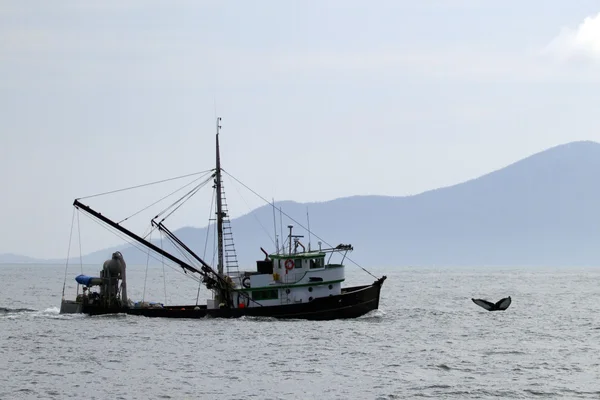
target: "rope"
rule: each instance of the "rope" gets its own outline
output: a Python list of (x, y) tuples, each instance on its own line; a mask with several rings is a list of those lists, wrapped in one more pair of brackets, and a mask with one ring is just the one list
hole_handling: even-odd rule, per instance
[[(131, 246), (140, 251), (147, 250), (148, 257), (147, 262), (146, 276), (144, 284), (143, 298), (142, 299), (144, 302), (145, 296), (147, 274), (149, 266), (149, 257), (162, 262), (163, 270), (163, 276), (165, 299), (165, 304), (167, 301), (166, 276), (165, 265), (177, 272), (185, 276), (198, 282), (199, 286), (196, 305), (198, 304), (199, 298), (199, 293), (202, 282), (202, 279), (194, 275), (184, 273), (179, 267), (175, 267), (164, 261), (164, 256), (161, 255), (161, 260), (152, 255), (150, 250), (144, 247), (140, 244), (132, 241), (124, 234), (116, 229), (105, 224), (85, 214), (84, 215), (96, 223), (100, 226), (113, 233), (117, 236), (121, 238)], [(193, 265), (196, 260), (191, 259), (188, 254), (181, 249), (175, 241), (169, 239), (176, 249)], [(253, 299), (246, 293), (240, 293), (241, 296), (245, 297), (250, 301), (260, 306), (264, 306)], [(213, 265), (217, 254), (213, 247)], [(216, 235), (213, 235), (215, 242), (212, 246), (216, 247)], [(161, 236), (161, 248), (163, 248), (162, 234)], [(211, 210), (214, 205), (214, 198), (211, 204)], [(205, 246), (205, 255), (206, 253), (207, 246)], [(65, 283), (66, 281), (66, 272), (65, 274)]]
[[(147, 262), (145, 274), (144, 285), (143, 292), (142, 301), (145, 301), (145, 295), (147, 280), (149, 265), (150, 254), (151, 250), (149, 249), (148, 249), (147, 256)], [(153, 232), (150, 232), (150, 237), (149, 241), (151, 241), (151, 233)]]
[[(179, 209), (182, 206), (202, 188), (203, 187), (199, 185), (189, 192), (183, 197), (179, 200), (177, 201), (181, 203), (176, 207), (163, 218), (162, 218), (161, 222), (163, 222)], [(159, 213), (156, 217), (158, 217), (163, 214), (165, 210), (163, 212)], [(186, 196), (187, 196), (187, 199), (183, 200)]]
[(164, 209), (155, 216), (156, 219), (161, 216), (165, 213), (171, 208), (180, 203), (181, 203), (176, 209), (171, 212), (165, 217), (164, 217), (162, 221), (166, 220), (169, 216), (194, 195), (198, 190), (204, 186), (213, 179), (212, 175), (204, 181), (199, 184), (180, 198)]
[(218, 252), (217, 239), (217, 234), (214, 234), (213, 237), (213, 248), (212, 246), (213, 255), (211, 265), (215, 266), (215, 260)]
[(151, 204), (145, 207), (131, 215), (117, 222), (119, 224), (137, 215), (155, 205), (176, 193), (180, 191), (194, 183), (199, 180), (202, 179), (203, 176), (197, 178), (185, 185), (165, 196)]
[(172, 178), (165, 179), (158, 181), (148, 183), (120, 189), (110, 191), (96, 194), (83, 197), (76, 199), (79, 200), (107, 195), (120, 192), (139, 188), (153, 185), (170, 181), (181, 179), (192, 176), (203, 174), (213, 170), (209, 170), (188, 174)]
[(197, 265), (197, 260), (191, 256), (186, 249), (185, 249), (178, 243), (171, 238), (172, 237), (167, 236), (167, 239), (179, 253), (179, 255), (187, 261), (189, 265), (191, 265), (195, 267), (197, 267), (197, 269), (201, 269), (201, 265), (200, 267), (198, 263)]
[[(211, 203), (209, 211), (208, 223), (206, 236), (204, 249), (203, 256), (202, 258), (205, 259), (206, 257), (207, 248), (208, 244), (208, 240), (210, 233), (211, 222), (210, 222), (213, 210), (215, 197), (216, 193), (216, 186), (213, 190), (213, 194), (211, 197)], [(201, 288), (201, 282), (199, 282), (196, 301), (196, 305), (198, 305), (200, 292)]]
[[(227, 171), (223, 170), (226, 174), (262, 200), (271, 205), (271, 203), (259, 194), (230, 174)], [(374, 275), (349, 257), (345, 257), (352, 263), (374, 278), (378, 280), (378, 277)], [(280, 208), (280, 212), (302, 228), (308, 231), (308, 229), (302, 224), (284, 212)], [(313, 232), (310, 233), (322, 242), (329, 246), (333, 248), (333, 246)]]
[[(114, 234), (120, 238), (125, 242), (136, 249), (141, 252), (146, 252), (148, 249), (140, 244), (131, 240), (126, 235), (119, 231), (97, 220), (86, 214), (84, 215), (95, 223)], [(170, 268), (179, 273), (193, 280), (200, 281), (200, 279), (194, 275), (184, 273), (179, 266), (175, 267), (169, 264), (164, 262), (164, 257), (162, 257), (162, 260), (151, 253), (150, 257), (159, 262), (163, 261), (163, 268), (165, 264)]]
[(213, 194), (211, 198), (211, 204), (209, 212), (209, 223), (207, 227), (207, 232), (205, 241), (205, 245), (203, 255), (203, 260), (206, 256), (206, 253), (208, 244), (208, 240), (210, 232), (210, 228), (212, 224), (210, 222), (213, 211), (215, 196), (216, 192), (216, 188), (214, 189), (213, 190)]
[(80, 258), (81, 274), (83, 274), (83, 270), (82, 253), (81, 233), (80, 223), (80, 219), (79, 216), (80, 214), (81, 213), (77, 212), (78, 231), (79, 241), (79, 252)]
[(70, 232), (68, 249), (66, 262), (64, 278), (62, 294), (62, 298), (64, 299), (67, 275), (67, 271), (69, 263), (70, 255), (70, 251), (72, 239), (72, 235), (74, 226), (74, 222), (76, 209), (74, 206), (73, 210), (72, 219), (71, 229)]
[(272, 237), (269, 232), (260, 221), (256, 215), (256, 213), (252, 212), (252, 210), (243, 196), (237, 186), (233, 185), (233, 186), (248, 209), (258, 223), (269, 238), (272, 242), (275, 247), (277, 247), (277, 245), (275, 241)]
[[(165, 299), (165, 304), (167, 304), (167, 299), (166, 280), (165, 265), (164, 261), (164, 257), (165, 256), (161, 255), (162, 260), (163, 274), (164, 291)], [(163, 244), (162, 235), (160, 236), (161, 250), (165, 250), (163, 248)]]

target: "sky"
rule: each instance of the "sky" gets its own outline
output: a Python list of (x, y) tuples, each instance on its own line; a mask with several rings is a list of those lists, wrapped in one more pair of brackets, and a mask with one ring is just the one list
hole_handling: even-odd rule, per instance
[[(221, 143), (223, 168), (267, 199), (316, 202), (354, 195), (409, 195), (475, 178), (544, 149), (575, 140), (600, 140), (600, 121), (596, 110), (600, 101), (600, 4), (596, 1), (565, 2), (556, 0), (487, 2), (474, 0), (366, 1), (178, 1), (114, 0), (92, 2), (62, 1), (0, 1), (0, 175), (3, 228), (0, 232), (0, 251), (44, 258), (65, 258), (68, 248), (74, 198), (213, 168), (215, 116), (222, 117)], [(98, 205), (103, 214), (121, 216), (146, 203), (134, 195)], [(237, 190), (229, 190), (228, 203), (233, 218), (263, 204), (247, 192), (237, 198)], [(170, 227), (206, 226), (208, 216), (190, 206)], [(120, 243), (118, 238), (94, 233), (86, 236), (84, 253)], [(225, 181), (226, 190), (236, 183)]]

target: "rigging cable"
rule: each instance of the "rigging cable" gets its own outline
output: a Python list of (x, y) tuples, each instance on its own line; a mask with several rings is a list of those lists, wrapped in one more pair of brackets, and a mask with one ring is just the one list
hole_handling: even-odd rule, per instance
[[(119, 224), (151, 207), (161, 201), (167, 198), (181, 190), (187, 187), (193, 183), (203, 178), (208, 173), (212, 172), (212, 170), (208, 170), (197, 173), (185, 175), (178, 177), (160, 181), (155, 182), (143, 185), (139, 185), (133, 188), (141, 187), (164, 182), (172, 180), (179, 179), (193, 175), (197, 175), (201, 174), (203, 175), (197, 178), (166, 196), (153, 203), (120, 221), (117, 223)], [(198, 190), (208, 182), (213, 177), (211, 176), (203, 182), (199, 184), (196, 188)], [(155, 228), (151, 226), (148, 233), (144, 235), (144, 238), (151, 234)], [(105, 194), (113, 193), (129, 189), (121, 189), (118, 190), (97, 195), (98, 196)], [(161, 210), (161, 214), (173, 206), (172, 204), (162, 211)], [(190, 194), (190, 191), (182, 197), (184, 198)], [(173, 204), (176, 204), (183, 199), (181, 198)], [(133, 244), (127, 240), (126, 240), (131, 246)], [(138, 246), (134, 245), (139, 251), (140, 249)], [(93, 197), (95, 196), (89, 196), (83, 198)], [(117, 235), (122, 238), (124, 236)], [(164, 264), (164, 257), (162, 261)], [(192, 195), (196, 193), (194, 192)], [(101, 225), (105, 227), (105, 225)], [(155, 257), (152, 258), (156, 259)]]
[(213, 169), (189, 174), (188, 174), (172, 178), (165, 179), (144, 184), (134, 186), (115, 190), (110, 191), (96, 194), (83, 197), (77, 198), (77, 200), (81, 200), (96, 197), (102, 196), (106, 195), (120, 192), (139, 188), (153, 185), (170, 181), (181, 179), (188, 177), (207, 173), (213, 171)]
[[(136, 242), (130, 240), (130, 238), (119, 231), (85, 214), (84, 215), (95, 223), (114, 234), (120, 238), (132, 247), (141, 252), (144, 253), (147, 251), (147, 247), (144, 247), (140, 244)], [(198, 281), (201, 280), (197, 276), (185, 273), (180, 270), (181, 266), (174, 267), (174, 266), (164, 262), (164, 256), (162, 256), (162, 260), (156, 256), (152, 253), (150, 257), (159, 262), (163, 261), (163, 267), (165, 263), (169, 268), (191, 279)]]
[(213, 189), (213, 194), (211, 198), (211, 203), (209, 213), (208, 223), (204, 249), (203, 256), (203, 258), (205, 258), (208, 244), (208, 240), (210, 232), (211, 222), (211, 218), (210, 218), (213, 212), (214, 202), (216, 195), (216, 188)]
[[(166, 281), (166, 277), (164, 260), (164, 256), (161, 255), (162, 261), (163, 261), (162, 265), (163, 269), (163, 278), (164, 290), (165, 300), (165, 304), (167, 304), (167, 298)], [(164, 250), (163, 246), (162, 233), (160, 237), (161, 250)]]
[(169, 197), (199, 180), (203, 178), (203, 176), (197, 178), (185, 185), (165, 196), (151, 204), (143, 208), (131, 215), (117, 222), (117, 224), (120, 224), (125, 221), (137, 215), (155, 205)]
[(211, 265), (213, 265), (214, 266), (216, 262), (216, 259), (215, 261), (218, 252), (217, 239), (218, 234), (216, 229), (215, 228), (213, 235), (213, 246), (212, 251), (213, 249), (213, 255)]
[[(213, 210), (214, 202), (216, 195), (216, 186), (213, 190), (213, 194), (211, 197), (211, 203), (209, 211), (209, 215), (206, 235), (203, 256), (202, 258), (205, 259), (206, 257), (206, 253), (208, 244), (208, 240), (210, 232), (211, 222), (211, 218)], [(198, 305), (200, 292), (201, 288), (201, 283), (199, 283), (198, 288), (196, 301), (196, 305)]]
[(274, 239), (273, 239), (268, 231), (260, 221), (256, 215), (250, 207), (237, 186), (233, 185), (232, 185), (235, 189), (244, 203), (245, 203), (247, 207), (250, 211), (249, 213), (253, 215), (255, 219), (269, 238), (275, 247), (277, 247), (277, 245)]
[(79, 252), (80, 258), (81, 274), (83, 274), (83, 270), (82, 253), (81, 233), (80, 221), (79, 214), (81, 213), (77, 212), (78, 231), (79, 241)]
[(63, 281), (62, 299), (64, 300), (65, 289), (67, 276), (67, 271), (69, 263), (70, 255), (70, 251), (72, 240), (72, 235), (74, 226), (74, 222), (76, 209), (74, 207), (72, 217), (72, 221), (69, 239), (69, 243), (68, 248), (67, 257), (65, 269), (64, 282)]
[[(145, 274), (144, 285), (142, 298), (142, 302), (145, 301), (145, 295), (147, 280), (149, 266), (149, 262), (151, 249), (149, 248), (148, 247), (147, 258), (147, 262)], [(150, 235), (149, 241), (151, 242), (151, 238), (152, 230), (149, 235)]]
[[(243, 186), (258, 197), (267, 203), (272, 204), (259, 194), (230, 174), (226, 171), (222, 169), (223, 173), (224, 172), (230, 177)], [(355, 265), (374, 278), (379, 279), (378, 277), (374, 275), (356, 262), (351, 259), (347, 257), (348, 261), (349, 261)], [(283, 212), (280, 207), (280, 212), (304, 229), (308, 231), (308, 229), (289, 215)], [(312, 234), (318, 239), (327, 245), (333, 248), (333, 246), (323, 239), (321, 238), (313, 232)]]
[[(199, 268), (197, 269), (201, 269), (201, 267), (194, 258), (190, 258), (190, 255), (188, 251), (183, 248), (182, 248), (180, 244), (167, 235), (167, 239), (179, 253), (188, 263), (190, 265)], [(184, 271), (185, 275), (186, 274), (188, 273)], [(162, 230), (158, 229), (160, 230), (162, 234)]]
[(170, 209), (179, 203), (182, 203), (172, 211), (165, 217), (161, 221), (161, 222), (167, 219), (171, 215), (183, 204), (193, 196), (201, 188), (213, 179), (212, 175), (204, 181), (199, 184), (191, 190), (170, 205), (161, 211), (154, 217), (155, 219), (161, 216), (166, 213)]
[[(160, 221), (161, 223), (171, 216), (174, 213), (182, 206), (202, 188), (203, 187), (199, 185), (186, 194), (187, 198), (183, 201), (182, 202), (183, 198), (177, 202), (182, 201), (180, 203), (177, 207), (176, 207), (170, 212)], [(161, 212), (160, 214), (155, 217), (157, 217), (163, 214)]]
[[(164, 257), (161, 253), (161, 260), (160, 260), (154, 256), (148, 251), (148, 256), (158, 261), (162, 261), (163, 269), (163, 277), (165, 296), (165, 305), (167, 301), (166, 276), (165, 265), (177, 272), (187, 277), (196, 281), (201, 285), (203, 280), (197, 276), (185, 273), (178, 268), (176, 268), (168, 263), (164, 263)], [(83, 215), (88, 218), (100, 226), (113, 233), (117, 236), (121, 238), (131, 246), (142, 252), (144, 251), (140, 244), (132, 241), (124, 234), (116, 229), (105, 224), (97, 220), (86, 214)], [(168, 239), (174, 244), (176, 249), (187, 259), (193, 264), (195, 260), (191, 260), (187, 254), (183, 252), (175, 242), (167, 236)], [(250, 302), (262, 307), (263, 305), (253, 299), (246, 293), (239, 293)], [(213, 264), (215, 263), (216, 251), (213, 250)], [(216, 248), (216, 235), (214, 235), (214, 245)], [(163, 247), (162, 236), (161, 237), (161, 249), (165, 249)], [(143, 300), (145, 300), (145, 285), (144, 288), (144, 295)]]

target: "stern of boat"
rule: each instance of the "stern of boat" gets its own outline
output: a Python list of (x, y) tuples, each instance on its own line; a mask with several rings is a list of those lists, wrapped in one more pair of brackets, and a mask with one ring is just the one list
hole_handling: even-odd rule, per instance
[(71, 300), (68, 300), (62, 299), (61, 304), (60, 310), (60, 314), (74, 314), (83, 313), (83, 304), (84, 303)]

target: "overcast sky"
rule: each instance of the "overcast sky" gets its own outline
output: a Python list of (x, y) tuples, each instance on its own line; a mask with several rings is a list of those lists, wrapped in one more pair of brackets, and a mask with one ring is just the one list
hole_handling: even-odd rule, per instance
[[(550, 147), (575, 140), (600, 140), (600, 90), (600, 4), (597, 0), (572, 2), (553, 0), (488, 2), (479, 0), (401, 1), (141, 1), (124, 0), (86, 1), (0, 1), (0, 175), (3, 222), (0, 232), (0, 253), (11, 252), (38, 257), (66, 257), (73, 203), (76, 197), (211, 168), (214, 163), (215, 115), (223, 116), (222, 145), (223, 167), (268, 199), (319, 202), (356, 194), (407, 195), (468, 180)], [(259, 204), (249, 195), (242, 201), (228, 191), (232, 215), (241, 215)], [(188, 209), (172, 228), (206, 225), (206, 218)], [(120, 241), (86, 235), (86, 249), (92, 251)], [(100, 212), (121, 214), (114, 202)]]

